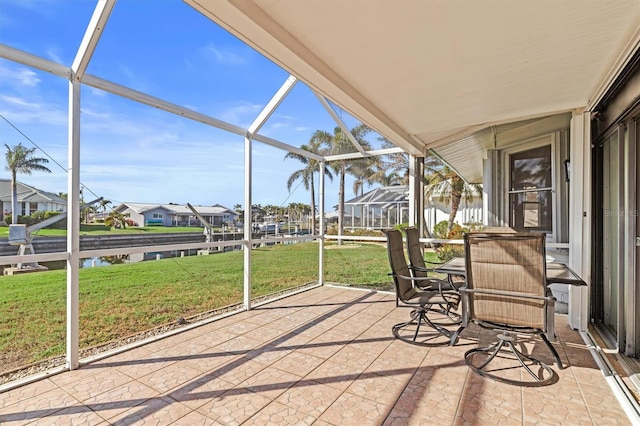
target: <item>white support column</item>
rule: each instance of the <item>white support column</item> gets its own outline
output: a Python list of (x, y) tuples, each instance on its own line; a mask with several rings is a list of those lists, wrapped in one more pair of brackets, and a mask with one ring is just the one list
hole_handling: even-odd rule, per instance
[[(324, 172), (325, 168), (325, 162), (323, 161), (319, 162), (320, 167), (319, 182), (319, 257), (319, 271), (318, 280), (320, 285), (324, 285), (324, 260), (325, 226), (324, 210), (325, 208), (325, 176)], [(312, 205), (312, 211), (315, 208)], [(315, 214), (315, 211), (312, 213)]]
[(325, 97), (318, 94), (319, 93), (314, 92), (314, 93), (320, 102), (338, 125), (339, 126), (355, 148), (356, 148), (358, 152), (364, 156), (368, 156), (368, 155), (361, 145), (355, 138), (347, 126), (341, 118), (340, 118), (329, 104)]
[(583, 287), (569, 286), (568, 320), (571, 327), (580, 331), (587, 331), (589, 319), (589, 289), (591, 284), (590, 270), (591, 264), (591, 234), (591, 152), (590, 113), (586, 112), (581, 114), (574, 114), (571, 121), (570, 159), (571, 169), (569, 188), (569, 245), (569, 266), (588, 283), (589, 287)]
[(252, 139), (287, 95), (292, 89), (297, 81), (297, 78), (290, 75), (280, 88), (258, 115), (248, 129), (245, 138), (245, 211), (244, 230), (245, 240), (247, 241), (244, 252), (244, 307), (247, 311), (251, 309), (251, 253), (253, 244), (252, 235)]
[(80, 215), (80, 99), (81, 82), (93, 53), (112, 10), (115, 5), (115, 0), (99, 0), (72, 65), (69, 87), (68, 136), (68, 183), (67, 228), (67, 303), (66, 324), (67, 328), (66, 345), (66, 367), (71, 370), (79, 366), (79, 257)]
[(415, 166), (416, 170), (416, 176), (415, 189), (417, 197), (416, 202), (417, 202), (416, 211), (416, 226), (418, 227), (421, 237), (427, 236), (425, 231), (426, 223), (424, 216), (425, 214), (425, 205), (426, 207), (425, 198), (424, 165), (424, 157), (417, 157)]
[(253, 242), (252, 211), (252, 141), (250, 137), (245, 137), (244, 144), (244, 170), (245, 174), (244, 181), (244, 238), (246, 242), (244, 248), (243, 280), (244, 292), (244, 299), (243, 303), (246, 310), (251, 309), (251, 262)]
[(425, 235), (424, 226), (424, 208), (425, 204), (424, 199), (424, 182), (423, 178), (424, 170), (424, 158), (410, 155), (409, 158), (409, 226), (414, 226), (419, 229), (421, 237)]
[(72, 65), (72, 77), (77, 81), (82, 81), (91, 58), (101, 36), (104, 28), (115, 5), (116, 0), (99, 0), (93, 14), (83, 38), (77, 54)]
[(248, 130), (251, 139), (255, 135), (264, 124), (279, 105), (293, 88), (298, 79), (290, 75), (280, 88), (267, 104), (256, 118)]
[(413, 155), (409, 155), (409, 194), (409, 216), (408, 220), (409, 222), (409, 226), (415, 226), (417, 221), (416, 214), (416, 189), (415, 191), (416, 184), (416, 177), (415, 158)]
[(79, 364), (79, 245), (80, 223), (80, 174), (79, 170), (80, 162), (80, 83), (70, 80), (69, 87), (69, 110), (68, 159), (68, 182), (67, 231), (67, 303), (66, 326), (67, 330), (66, 343), (66, 365), (69, 370), (76, 369)]

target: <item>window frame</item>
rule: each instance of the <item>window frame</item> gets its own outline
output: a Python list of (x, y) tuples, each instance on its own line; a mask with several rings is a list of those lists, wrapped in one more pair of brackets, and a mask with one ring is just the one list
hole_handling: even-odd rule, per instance
[(551, 133), (526, 140), (521, 143), (501, 149), (502, 177), (501, 181), (502, 185), (502, 222), (507, 225), (509, 224), (512, 216), (510, 197), (513, 193), (523, 192), (519, 190), (511, 191), (510, 187), (511, 179), (511, 157), (512, 155), (544, 146), (550, 146), (551, 154), (551, 188), (547, 187), (530, 191), (537, 192), (543, 190), (551, 192), (551, 208), (552, 218), (551, 223), (552, 231), (546, 233), (546, 240), (549, 242), (555, 242), (558, 235), (558, 219), (561, 212), (560, 200), (558, 199), (557, 182), (558, 158), (557, 151), (559, 142), (555, 133)]

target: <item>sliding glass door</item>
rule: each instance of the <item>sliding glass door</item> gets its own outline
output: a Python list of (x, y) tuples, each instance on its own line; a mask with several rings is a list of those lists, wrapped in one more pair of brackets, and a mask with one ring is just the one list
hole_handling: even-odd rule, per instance
[(640, 261), (640, 220), (637, 215), (640, 210), (640, 198), (637, 194), (637, 189), (640, 185), (640, 174), (637, 169), (640, 162), (639, 138), (640, 132), (640, 109), (638, 113), (612, 127), (595, 145), (593, 169), (595, 178), (594, 183), (594, 222), (593, 239), (594, 261), (592, 296), (592, 317), (609, 344), (624, 354), (640, 358)]
[(622, 239), (621, 226), (623, 222), (624, 208), (622, 194), (623, 188), (621, 174), (623, 167), (621, 156), (620, 130), (616, 129), (604, 142), (602, 148), (603, 183), (602, 190), (602, 275), (601, 312), (601, 318), (597, 318), (610, 334), (611, 338), (617, 345), (618, 337), (619, 313), (619, 297), (620, 293), (622, 264), (621, 251)]

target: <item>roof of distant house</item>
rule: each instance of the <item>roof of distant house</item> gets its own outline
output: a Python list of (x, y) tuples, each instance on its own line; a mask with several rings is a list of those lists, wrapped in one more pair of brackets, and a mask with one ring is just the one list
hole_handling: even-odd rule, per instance
[(407, 185), (397, 185), (395, 186), (388, 186), (376, 188), (364, 194), (347, 201), (345, 201), (345, 204), (381, 204), (401, 202), (408, 202), (408, 192), (409, 190)]
[[(18, 181), (17, 183), (17, 188), (18, 202), (49, 202), (66, 205), (67, 201), (54, 193), (42, 190), (28, 185)], [(10, 202), (12, 197), (11, 183), (11, 179), (0, 179), (0, 201)]]
[[(163, 209), (171, 213), (178, 214), (193, 214), (192, 212), (186, 204), (166, 204), (146, 203), (124, 202), (115, 208), (117, 210), (121, 210), (128, 207), (137, 213), (142, 214), (148, 211), (158, 209)], [(220, 215), (227, 214), (238, 215), (238, 213), (233, 210), (218, 204), (211, 206), (193, 206), (201, 215)]]

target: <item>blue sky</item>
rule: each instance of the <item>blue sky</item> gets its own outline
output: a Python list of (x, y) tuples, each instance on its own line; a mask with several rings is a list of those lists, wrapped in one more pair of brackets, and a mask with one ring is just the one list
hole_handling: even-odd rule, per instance
[[(180, 0), (118, 0), (90, 63), (88, 73), (230, 123), (246, 128), (290, 75)], [(242, 137), (176, 116), (84, 85), (81, 94), (81, 182), (86, 187), (85, 199), (102, 196), (113, 202), (190, 203), (197, 205), (221, 204), (230, 207), (244, 202), (243, 187), (244, 142)], [(50, 157), (52, 174), (19, 175), (19, 180), (47, 191), (67, 193), (67, 138), (68, 80), (0, 58), (0, 147), (19, 144), (39, 147), (38, 156)], [(72, 63), (96, 4), (95, 0), (0, 0), (0, 42), (10, 46), (67, 66)], [(305, 84), (299, 82), (259, 133), (298, 147), (307, 142), (316, 129), (332, 131), (336, 124)], [(258, 204), (286, 205), (292, 202), (310, 203), (310, 194), (301, 186), (286, 190), (287, 178), (303, 164), (284, 157), (286, 152), (254, 141), (253, 160), (253, 203)], [(337, 202), (338, 186), (335, 178), (326, 188), (326, 210), (331, 211)], [(359, 122), (338, 109), (348, 126), (352, 127)], [(347, 179), (346, 198), (352, 198), (352, 179)], [(3, 166), (0, 178), (10, 178)]]

